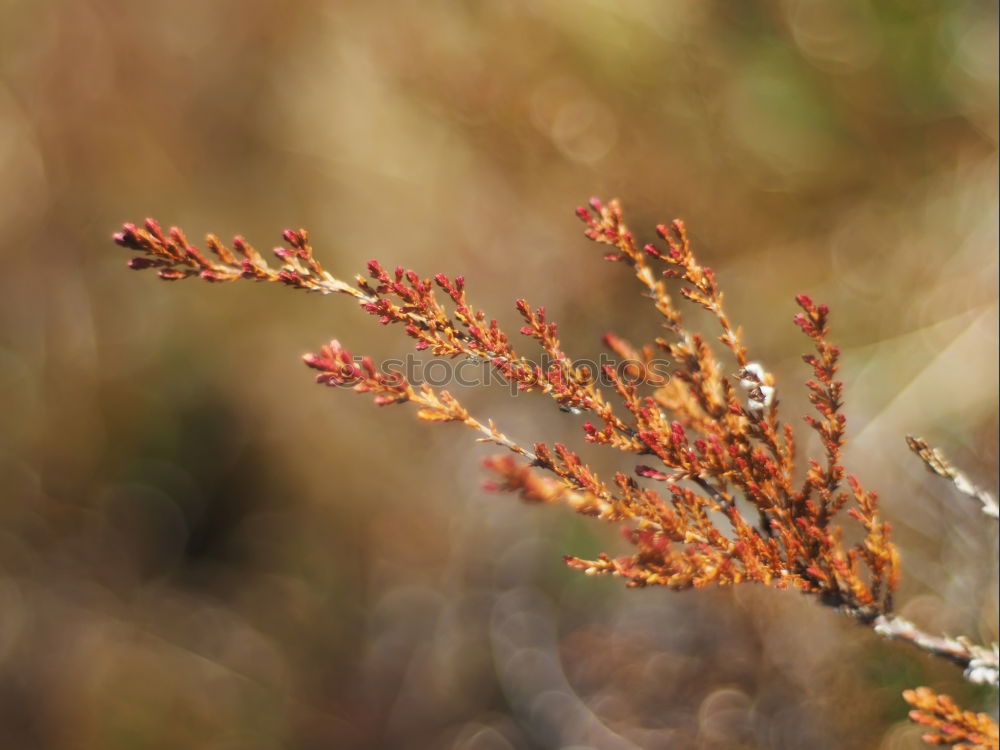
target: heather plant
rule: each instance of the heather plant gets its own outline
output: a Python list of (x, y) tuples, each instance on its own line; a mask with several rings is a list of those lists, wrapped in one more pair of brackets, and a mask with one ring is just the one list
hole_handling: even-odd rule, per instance
[[(583, 363), (563, 351), (557, 326), (542, 308), (517, 299), (522, 334), (538, 353), (530, 357), (494, 320), (468, 300), (465, 279), (439, 274), (430, 279), (400, 267), (390, 271), (372, 259), (367, 274), (347, 282), (330, 274), (315, 259), (306, 230), (286, 230), (274, 266), (240, 236), (228, 246), (209, 234), (206, 253), (191, 244), (179, 228), (164, 232), (155, 221), (124, 225), (114, 241), (139, 254), (128, 263), (134, 269), (154, 269), (165, 281), (196, 277), (215, 283), (243, 279), (281, 283), (300, 290), (348, 295), (383, 325), (399, 325), (420, 350), (445, 360), (482, 362), (519, 392), (536, 392), (582, 418), (583, 440), (627, 454), (631, 467), (605, 481), (566, 443), (517, 442), (492, 420), (474, 417), (449, 391), (409, 378), (399, 370), (352, 354), (336, 339), (303, 358), (319, 383), (370, 394), (378, 405), (414, 403), (421, 421), (461, 423), (506, 452), (484, 460), (489, 489), (515, 494), (528, 503), (559, 504), (621, 527), (632, 552), (587, 559), (566, 555), (566, 564), (587, 574), (621, 577), (631, 587), (664, 586), (674, 590), (755, 583), (780, 589), (796, 589), (887, 638), (903, 641), (959, 666), (970, 683), (998, 686), (998, 649), (963, 638), (934, 635), (894, 614), (893, 599), (900, 578), (900, 558), (875, 492), (867, 489), (841, 465), (846, 436), (842, 382), (837, 379), (840, 351), (830, 340), (830, 310), (803, 294), (795, 299), (802, 311), (793, 318), (812, 348), (803, 358), (812, 375), (805, 383), (814, 412), (803, 418), (819, 439), (823, 455), (803, 461), (797, 455), (794, 429), (779, 417), (779, 389), (774, 376), (745, 349), (740, 328), (728, 318), (715, 274), (695, 258), (682, 221), (655, 227), (658, 240), (642, 245), (625, 224), (619, 203), (594, 200), (577, 211), (588, 238), (606, 248), (604, 259), (627, 266), (658, 314), (664, 333), (648, 344), (635, 345), (613, 333), (604, 335), (605, 346), (626, 365)], [(957, 747), (998, 747), (997, 726), (989, 716), (960, 710), (951, 699), (924, 686), (904, 693), (913, 720), (930, 728), (925, 741)], [(935, 472), (997, 519), (997, 500), (971, 482), (922, 439), (908, 437), (909, 447)], [(681, 297), (711, 314), (719, 330), (711, 337), (689, 329), (672, 295), (675, 283)], [(712, 337), (722, 345), (722, 356), (713, 348)]]

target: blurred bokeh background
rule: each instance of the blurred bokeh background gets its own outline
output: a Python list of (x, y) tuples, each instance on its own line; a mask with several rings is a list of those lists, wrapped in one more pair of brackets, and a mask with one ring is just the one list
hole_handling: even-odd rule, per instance
[[(564, 570), (560, 555), (626, 550), (613, 528), (482, 491), (479, 460), (490, 451), (460, 427), (419, 425), (408, 408), (375, 409), (364, 397), (314, 387), (298, 356), (336, 335), (350, 348), (386, 357), (411, 350), (399, 331), (383, 329), (349, 302), (248, 285), (165, 284), (129, 270), (109, 236), (121, 222), (154, 216), (195, 236), (243, 234), (266, 250), (286, 227), (308, 227), (324, 265), (348, 278), (370, 259), (467, 277), (473, 300), (513, 327), (517, 296), (548, 307), (571, 354), (596, 356), (605, 330), (647, 340), (658, 323), (623, 268), (603, 264), (572, 213), (590, 195), (621, 197), (640, 235), (659, 221), (685, 217), (701, 257), (716, 269), (755, 357), (776, 373), (787, 420), (803, 413), (803, 340), (790, 321), (799, 291), (829, 303), (845, 354), (850, 470), (881, 492), (905, 559), (899, 610), (928, 629), (996, 640), (996, 530), (905, 450), (904, 433), (923, 435), (989, 488), (997, 475), (997, 3), (921, 0), (330, 2), (7, 0), (0, 2), (0, 588), (0, 747), (61, 749), (452, 748), (918, 748), (920, 731), (906, 724), (901, 689), (929, 683), (972, 708), (989, 709), (996, 696), (970, 689), (955, 670), (878, 638), (796, 594), (747, 589), (697, 592), (638, 591)], [(462, 393), (468, 405), (520, 440), (578, 439), (580, 422), (537, 395), (512, 399), (496, 388)]]

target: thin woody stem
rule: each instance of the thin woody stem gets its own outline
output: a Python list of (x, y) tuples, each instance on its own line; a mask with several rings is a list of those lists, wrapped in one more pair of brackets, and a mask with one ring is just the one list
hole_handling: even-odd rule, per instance
[(959, 470), (937, 449), (932, 448), (924, 439), (912, 436), (906, 436), (907, 443), (911, 450), (918, 455), (930, 471), (950, 481), (958, 492), (979, 502), (983, 513), (995, 520), (1000, 520), (1000, 507), (992, 493), (973, 484), (964, 473)]
[(706, 480), (700, 477), (693, 477), (692, 481), (696, 484), (717, 502), (724, 511), (734, 506), (735, 500), (723, 493), (713, 486)]
[(890, 639), (904, 641), (935, 656), (949, 661), (963, 668), (965, 679), (976, 684), (987, 684), (1000, 688), (1000, 655), (995, 644), (992, 650), (980, 645), (975, 644), (962, 637), (934, 636), (919, 629), (911, 622), (901, 617), (880, 615), (872, 622), (875, 632)]

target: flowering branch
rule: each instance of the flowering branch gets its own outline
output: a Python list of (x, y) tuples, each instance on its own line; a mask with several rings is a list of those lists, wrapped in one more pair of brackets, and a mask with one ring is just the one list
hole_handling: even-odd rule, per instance
[[(418, 349), (438, 357), (483, 360), (519, 391), (544, 394), (562, 410), (589, 417), (581, 426), (585, 442), (608, 446), (643, 461), (605, 483), (568, 445), (536, 443), (529, 448), (509, 438), (491, 421), (479, 422), (449, 392), (412, 384), (397, 373), (383, 373), (370, 358), (355, 358), (335, 340), (304, 359), (321, 383), (371, 394), (378, 406), (413, 402), (422, 421), (461, 423), (479, 433), (479, 440), (504, 447), (510, 454), (486, 459), (490, 489), (515, 493), (527, 502), (564, 503), (578, 513), (621, 524), (634, 553), (586, 560), (567, 555), (566, 564), (590, 575), (607, 574), (624, 578), (630, 587), (661, 585), (676, 589), (755, 582), (778, 588), (796, 588), (845, 613), (884, 636), (906, 642), (962, 666), (969, 681), (997, 684), (997, 653), (964, 640), (930, 636), (892, 614), (892, 598), (898, 582), (899, 558), (874, 492), (866, 490), (840, 463), (846, 432), (842, 382), (837, 379), (840, 351), (829, 339), (829, 309), (800, 294), (794, 322), (811, 341), (813, 352), (802, 357), (813, 373), (806, 384), (815, 413), (804, 418), (824, 446), (822, 460), (809, 460), (804, 479), (797, 479), (793, 428), (779, 420), (776, 381), (749, 353), (725, 309), (714, 272), (696, 260), (683, 222), (657, 226), (659, 241), (641, 246), (625, 224), (619, 203), (594, 200), (577, 210), (588, 238), (609, 248), (604, 259), (628, 265), (660, 317), (664, 335), (639, 347), (609, 332), (603, 338), (610, 351), (630, 361), (627, 369), (606, 366), (597, 374), (568, 357), (544, 308), (516, 300), (522, 334), (546, 356), (544, 368), (522, 354), (495, 321), (468, 301), (464, 277), (439, 274), (430, 280), (402, 267), (389, 272), (375, 260), (351, 283), (335, 278), (316, 261), (305, 230), (284, 232), (276, 268), (239, 236), (228, 247), (209, 234), (207, 255), (189, 243), (181, 229), (164, 232), (155, 221), (124, 225), (114, 241), (140, 254), (129, 262), (133, 269), (153, 268), (165, 281), (197, 276), (212, 283), (245, 279), (280, 283), (309, 292), (347, 294), (384, 325), (399, 324)], [(728, 363), (723, 364), (706, 338), (687, 329), (667, 287), (679, 282), (679, 295), (713, 315)], [(985, 512), (996, 517), (996, 502), (917, 438), (910, 443), (930, 468), (982, 503)], [(677, 365), (671, 378), (651, 366), (658, 351)], [(854, 523), (862, 538), (851, 546), (844, 542), (844, 520)], [(611, 387), (607, 393), (596, 385), (600, 373)]]

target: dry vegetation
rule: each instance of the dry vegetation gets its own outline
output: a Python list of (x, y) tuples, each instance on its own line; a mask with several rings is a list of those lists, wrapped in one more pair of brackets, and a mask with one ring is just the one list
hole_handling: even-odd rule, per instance
[[(525, 325), (519, 331), (541, 350), (536, 360), (521, 354), (494, 319), (468, 302), (464, 276), (425, 278), (401, 267), (390, 273), (375, 259), (368, 262), (370, 281), (359, 275), (351, 284), (332, 275), (315, 259), (306, 230), (285, 230), (285, 246), (273, 250), (281, 265), (273, 268), (242, 236), (234, 239), (231, 250), (212, 234), (205, 239), (210, 256), (193, 246), (178, 227), (164, 232), (156, 221), (125, 225), (114, 238), (118, 245), (141, 253), (128, 263), (133, 270), (154, 269), (167, 282), (195, 276), (209, 282), (248, 280), (280, 283), (303, 291), (349, 295), (384, 325), (400, 325), (418, 349), (442, 358), (485, 360), (518, 392), (538, 392), (553, 399), (560, 409), (593, 418), (580, 426), (587, 441), (658, 463), (615, 472), (611, 486), (563, 442), (523, 445), (506, 436), (493, 420), (477, 420), (452, 394), (379, 367), (369, 356), (356, 358), (336, 340), (304, 358), (319, 383), (373, 395), (377, 405), (414, 403), (422, 421), (461, 423), (515, 455), (488, 458), (492, 489), (516, 493), (528, 503), (564, 503), (579, 513), (621, 525), (635, 553), (587, 560), (567, 554), (565, 562), (589, 575), (607, 574), (624, 578), (633, 587), (663, 585), (675, 590), (754, 583), (801, 590), (887, 637), (905, 641), (961, 666), (968, 681), (997, 687), (1000, 676), (998, 647), (929, 634), (893, 614), (893, 596), (901, 576), (899, 555), (879, 511), (878, 497), (840, 464), (847, 426), (843, 411), (843, 384), (837, 377), (840, 349), (829, 341), (829, 309), (800, 294), (794, 322), (812, 342), (814, 352), (802, 356), (814, 376), (805, 384), (816, 413), (803, 419), (818, 434), (825, 456), (807, 460), (803, 479), (798, 478), (793, 426), (780, 420), (778, 391), (774, 376), (749, 357), (738, 328), (729, 321), (714, 272), (694, 258), (683, 222), (656, 226), (659, 243), (640, 244), (625, 224), (620, 204), (593, 199), (577, 211), (589, 239), (611, 247), (604, 260), (627, 264), (662, 320), (664, 336), (638, 348), (612, 332), (602, 337), (615, 354), (626, 357), (624, 369), (607, 364), (599, 374), (573, 360), (561, 347), (557, 325), (547, 320), (545, 310), (520, 299), (514, 304)], [(964, 748), (998, 748), (997, 726), (988, 715), (959, 710), (951, 699), (923, 687), (905, 692), (913, 721), (933, 728), (924, 740)], [(921, 439), (909, 437), (907, 442), (928, 467), (980, 504), (985, 515), (997, 519), (997, 503)], [(687, 329), (667, 287), (679, 281), (679, 295), (715, 317), (728, 361), (720, 361), (705, 336)], [(676, 365), (669, 378), (651, 376), (654, 351), (665, 354)], [(855, 523), (860, 541), (849, 545), (842, 515)], [(600, 388), (601, 375), (613, 396)]]

